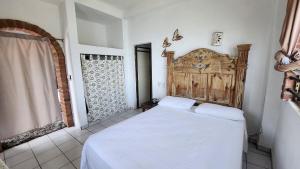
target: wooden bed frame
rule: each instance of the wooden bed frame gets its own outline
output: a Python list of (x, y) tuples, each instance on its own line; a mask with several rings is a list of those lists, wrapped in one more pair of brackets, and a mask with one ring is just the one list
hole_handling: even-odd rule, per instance
[(202, 48), (194, 50), (185, 55), (178, 58), (174, 59), (175, 52), (166, 52), (167, 62), (167, 95), (172, 96), (176, 96), (190, 98), (197, 100), (199, 103), (204, 102), (209, 102), (238, 108), (242, 108), (243, 97), (248, 58), (248, 54), (251, 47), (250, 44), (237, 45), (238, 52), (238, 56), (234, 58), (226, 54), (221, 54), (209, 49)]

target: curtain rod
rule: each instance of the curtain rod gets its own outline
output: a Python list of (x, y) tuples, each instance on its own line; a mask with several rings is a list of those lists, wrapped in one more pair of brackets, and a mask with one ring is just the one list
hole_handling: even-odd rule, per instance
[(64, 39), (59, 38), (55, 38), (55, 40), (64, 42)]
[[(37, 39), (41, 38), (40, 39), (44, 38), (48, 38), (49, 37), (38, 36), (27, 34), (13, 32), (5, 31), (0, 31), (0, 36), (8, 36), (12, 37), (16, 36), (14, 37), (29, 39), (27, 38), (31, 39), (29, 38), (33, 39)], [(60, 38), (53, 38), (57, 41), (61, 41), (64, 42), (64, 39)]]

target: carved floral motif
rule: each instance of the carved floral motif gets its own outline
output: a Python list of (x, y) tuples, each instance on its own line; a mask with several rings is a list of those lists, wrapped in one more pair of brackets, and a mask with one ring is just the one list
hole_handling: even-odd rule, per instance
[(239, 54), (237, 58), (232, 58), (225, 54), (221, 54), (209, 49), (201, 48), (202, 49), (197, 49), (185, 55), (174, 60), (174, 52), (167, 52), (168, 64), (168, 95), (184, 97), (196, 99), (200, 102), (210, 102), (241, 108), (242, 106), (244, 87), (247, 66), (248, 54), (251, 45), (238, 45), (238, 52)]

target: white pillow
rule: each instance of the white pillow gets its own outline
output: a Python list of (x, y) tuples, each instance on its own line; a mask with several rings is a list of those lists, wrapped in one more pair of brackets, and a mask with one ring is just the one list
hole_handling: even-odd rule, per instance
[(196, 101), (191, 99), (178, 97), (168, 96), (165, 97), (157, 104), (161, 106), (176, 108), (177, 109), (183, 109), (187, 110), (191, 109), (191, 108), (194, 104)]
[(204, 104), (200, 104), (195, 110), (195, 112), (200, 114), (204, 114), (216, 117), (221, 118), (238, 121), (243, 121), (245, 120), (243, 114), (245, 113), (241, 110), (236, 108), (223, 106), (214, 104), (206, 103), (202, 103)]

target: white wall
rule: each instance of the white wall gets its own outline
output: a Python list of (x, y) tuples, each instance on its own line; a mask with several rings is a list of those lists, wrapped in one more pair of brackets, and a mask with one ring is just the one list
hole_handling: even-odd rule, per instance
[(274, 140), (274, 145), (272, 151), (272, 157), (273, 165), (274, 169), (299, 169), (300, 165), (300, 160), (299, 162), (300, 154), (300, 113), (299, 108), (292, 103), (287, 102), (283, 102), (280, 104), (281, 108), (280, 115), (277, 129), (276, 134)]
[[(300, 160), (299, 162), (300, 154), (300, 113), (299, 109), (294, 103), (290, 102), (283, 102), (280, 98), (281, 87), (283, 79), (283, 73), (276, 72), (273, 67), (275, 61), (272, 56), (270, 59), (270, 64), (268, 76), (268, 80), (266, 96), (262, 124), (262, 130), (263, 132), (260, 137), (259, 144), (268, 148), (272, 148), (272, 160), (274, 169), (298, 169), (300, 165)], [(280, 49), (279, 42), (278, 42), (280, 34), (285, 13), (286, 6), (287, 0), (277, 0), (276, 5), (277, 6), (274, 11), (274, 24), (272, 42), (270, 49), (270, 55), (273, 56), (275, 52)]]
[[(69, 80), (70, 90), (72, 102), (72, 108), (74, 116), (75, 122), (76, 127), (81, 127), (83, 128), (88, 126), (87, 116), (84, 94), (84, 89), (82, 76), (80, 56), (80, 53), (89, 53), (113, 55), (124, 55), (123, 50), (119, 49), (114, 49), (89, 45), (85, 45), (79, 44), (78, 35), (77, 24), (77, 20), (75, 7), (75, 0), (70, 0), (65, 0), (62, 6), (62, 11), (65, 15), (64, 24), (64, 32), (66, 47), (65, 45), (66, 53), (66, 57), (68, 72), (68, 74), (72, 76), (72, 80)], [(98, 1), (92, 0), (85, 1), (77, 0), (76, 1), (85, 7), (86, 4), (89, 8), (93, 8), (95, 11), (95, 8), (101, 12), (103, 12), (100, 7), (102, 3), (98, 3)], [(113, 16), (118, 16), (122, 13), (113, 7), (108, 5), (104, 7), (103, 6), (103, 10), (111, 9), (110, 12)], [(86, 29), (87, 31), (90, 29)]]
[[(167, 36), (171, 38), (173, 32), (177, 27), (184, 36), (184, 39), (173, 45), (171, 49), (176, 51), (176, 57), (197, 48), (204, 47), (213, 49), (223, 53), (236, 54), (236, 45), (242, 43), (249, 43), (253, 44), (249, 58), (249, 68), (247, 74), (244, 106), (247, 116), (249, 133), (256, 133), (260, 127), (266, 88), (267, 71), (269, 62), (269, 47), (272, 25), (272, 13), (274, 8), (273, 0), (225, 0), (221, 1), (217, 0), (187, 0), (171, 4), (164, 8), (160, 8), (137, 16), (128, 18), (129, 33), (128, 56), (130, 60), (127, 67), (134, 67), (134, 45), (151, 42), (152, 44), (153, 64), (153, 97), (161, 98), (166, 95), (166, 58), (161, 57), (163, 39)], [(134, 107), (136, 103), (135, 94), (135, 82), (134, 69), (128, 69), (130, 92), (130, 105)], [(210, 46), (213, 31), (220, 31), (224, 32), (224, 40), (222, 47), (214, 47)]]
[(267, 87), (262, 124), (262, 133), (259, 140), (259, 144), (265, 147), (272, 148), (272, 160), (274, 169), (298, 169), (300, 165), (300, 143), (300, 110), (294, 103), (290, 102), (283, 102), (280, 98), (281, 87), (283, 79), (283, 73), (276, 72), (273, 66), (275, 62), (273, 58), (274, 53), (280, 48), (278, 40), (280, 35), (283, 21), (285, 14), (287, 0), (275, 0), (276, 7), (274, 9), (274, 25), (272, 31), (273, 35), (271, 39), (270, 54), (268, 80)]
[(97, 46), (107, 46), (108, 44), (107, 35), (106, 30), (107, 32), (106, 26), (98, 23), (85, 20), (78, 18), (77, 17), (77, 21), (78, 39), (80, 44), (92, 45)]
[(265, 100), (263, 117), (262, 124), (262, 132), (260, 136), (259, 143), (262, 146), (270, 148), (272, 147), (273, 142), (276, 131), (277, 122), (281, 113), (281, 108), (280, 108), (282, 100), (280, 98), (283, 79), (283, 73), (278, 72), (274, 70), (274, 63), (275, 65), (274, 55), (280, 48), (279, 39), (285, 14), (287, 0), (275, 0), (276, 7), (274, 8), (273, 29), (271, 30), (273, 35), (271, 38), (270, 49), (269, 67), (267, 88)]
[(75, 0), (76, 3), (84, 5), (93, 9), (95, 9), (102, 12), (115, 17), (118, 18), (123, 18), (124, 16), (124, 15), (123, 11), (113, 6), (101, 1), (97, 0)]
[(120, 21), (111, 22), (111, 23), (107, 25), (106, 30), (108, 31), (106, 31), (108, 39), (107, 38), (108, 42), (107, 46), (111, 48), (123, 49), (123, 29), (122, 20), (118, 20)]
[(87, 126), (87, 115), (86, 108), (84, 100), (84, 96), (82, 76), (81, 69), (80, 58), (80, 54), (77, 47), (78, 43), (77, 23), (75, 9), (75, 4), (74, 0), (68, 0), (63, 3), (61, 8), (63, 13), (64, 19), (63, 24), (64, 22), (64, 28), (65, 50), (66, 62), (68, 73), (68, 75), (72, 76), (72, 79), (68, 79), (71, 98), (72, 110), (76, 128), (77, 127), (83, 127)]
[(61, 38), (62, 36), (62, 30), (60, 18), (61, 18), (59, 7), (53, 4), (51, 4), (38, 0), (0, 0), (0, 18), (3, 19), (14, 19), (28, 22), (37, 25), (42, 28), (44, 29), (55, 37), (57, 38)]
[[(122, 19), (108, 14), (98, 10), (94, 8), (89, 7), (89, 4), (80, 3), (76, 3), (76, 13), (78, 29), (79, 39), (80, 44), (83, 38), (85, 42), (83, 43), (90, 45), (122, 49), (123, 47), (123, 36), (122, 23)], [(107, 38), (106, 39), (106, 43), (100, 43), (104, 40), (103, 37)]]

